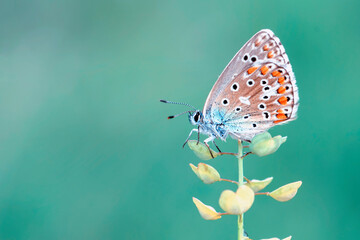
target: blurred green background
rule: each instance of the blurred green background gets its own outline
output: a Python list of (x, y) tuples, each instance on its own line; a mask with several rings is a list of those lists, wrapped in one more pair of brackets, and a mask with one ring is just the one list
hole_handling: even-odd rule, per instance
[[(204, 185), (192, 172), (187, 164), (200, 162), (189, 149), (180, 148), (191, 128), (186, 117), (167, 121), (167, 116), (187, 109), (183, 107), (162, 104), (157, 101), (163, 99), (187, 102), (201, 108), (214, 82), (232, 57), (251, 36), (262, 28), (270, 28), (279, 36), (287, 51), (297, 78), (300, 94), (299, 118), (292, 123), (271, 129), (273, 135), (287, 135), (289, 140), (275, 154), (261, 158), (250, 156), (245, 162), (245, 175), (250, 178), (263, 179), (270, 176), (274, 177), (270, 190), (293, 181), (302, 180), (303, 184), (298, 194), (292, 201), (281, 203), (265, 197), (258, 197), (252, 209), (245, 216), (245, 229), (253, 239), (293, 236), (293, 239), (356, 239), (359, 235), (359, 203), (360, 199), (359, 160), (360, 133), (359, 128), (360, 106), (358, 69), (360, 62), (360, 2), (355, 0), (341, 1), (233, 1), (165, 1), (87, 1), (83, 0), (47, 1), (34, 0), (28, 1), (1, 0), (0, 6), (0, 239), (167, 239), (237, 239), (236, 216), (225, 217), (218, 221), (206, 221), (201, 218), (191, 200), (192, 195), (219, 210), (218, 197), (225, 188), (235, 189), (231, 183)], [(206, 162), (217, 168), (224, 178), (237, 179), (237, 161), (230, 157), (223, 157)], [(224, 151), (236, 151), (236, 141), (229, 139), (227, 143), (218, 143)]]

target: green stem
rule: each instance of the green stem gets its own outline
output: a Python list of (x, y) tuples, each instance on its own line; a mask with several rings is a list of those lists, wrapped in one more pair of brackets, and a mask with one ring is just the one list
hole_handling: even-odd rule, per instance
[[(239, 186), (240, 186), (244, 184), (243, 180), (244, 176), (243, 171), (243, 157), (242, 159), (243, 153), (243, 148), (242, 143), (239, 139), (238, 144), (238, 156), (237, 154), (238, 162), (239, 180)], [(243, 240), (244, 238), (244, 228), (243, 226), (244, 214), (240, 214), (238, 217), (238, 240)]]

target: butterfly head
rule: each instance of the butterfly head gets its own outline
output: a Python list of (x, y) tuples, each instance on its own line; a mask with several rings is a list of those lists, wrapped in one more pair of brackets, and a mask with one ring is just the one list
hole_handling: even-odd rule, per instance
[(171, 119), (187, 113), (189, 114), (189, 120), (192, 125), (201, 125), (202, 122), (203, 124), (203, 115), (201, 111), (186, 103), (175, 102), (164, 100), (160, 100), (160, 102), (167, 103), (182, 105), (188, 106), (189, 107), (193, 109), (193, 110), (186, 111), (175, 115), (169, 116), (168, 119)]
[(203, 121), (203, 116), (201, 112), (202, 111), (197, 110), (191, 113), (189, 113), (189, 120), (192, 125), (200, 125)]

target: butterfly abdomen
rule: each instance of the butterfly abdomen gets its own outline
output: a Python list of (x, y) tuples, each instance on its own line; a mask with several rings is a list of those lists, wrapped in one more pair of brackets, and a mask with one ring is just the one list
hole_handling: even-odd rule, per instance
[(227, 133), (227, 130), (225, 129), (225, 125), (222, 123), (220, 124), (216, 124), (215, 128), (220, 138), (223, 139), (225, 138), (226, 139), (228, 131)]

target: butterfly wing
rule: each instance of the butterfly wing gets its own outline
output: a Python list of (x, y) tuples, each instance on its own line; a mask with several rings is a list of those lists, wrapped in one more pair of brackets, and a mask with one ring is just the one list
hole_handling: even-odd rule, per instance
[(222, 123), (232, 136), (239, 139), (249, 140), (255, 135), (266, 130), (275, 125), (287, 122), (296, 118), (296, 114), (299, 100), (295, 78), (287, 56), (283, 47), (279, 39), (275, 36), (271, 30), (261, 30), (252, 37), (240, 50), (230, 62), (218, 79), (208, 97), (204, 107), (203, 113), (215, 123)]

